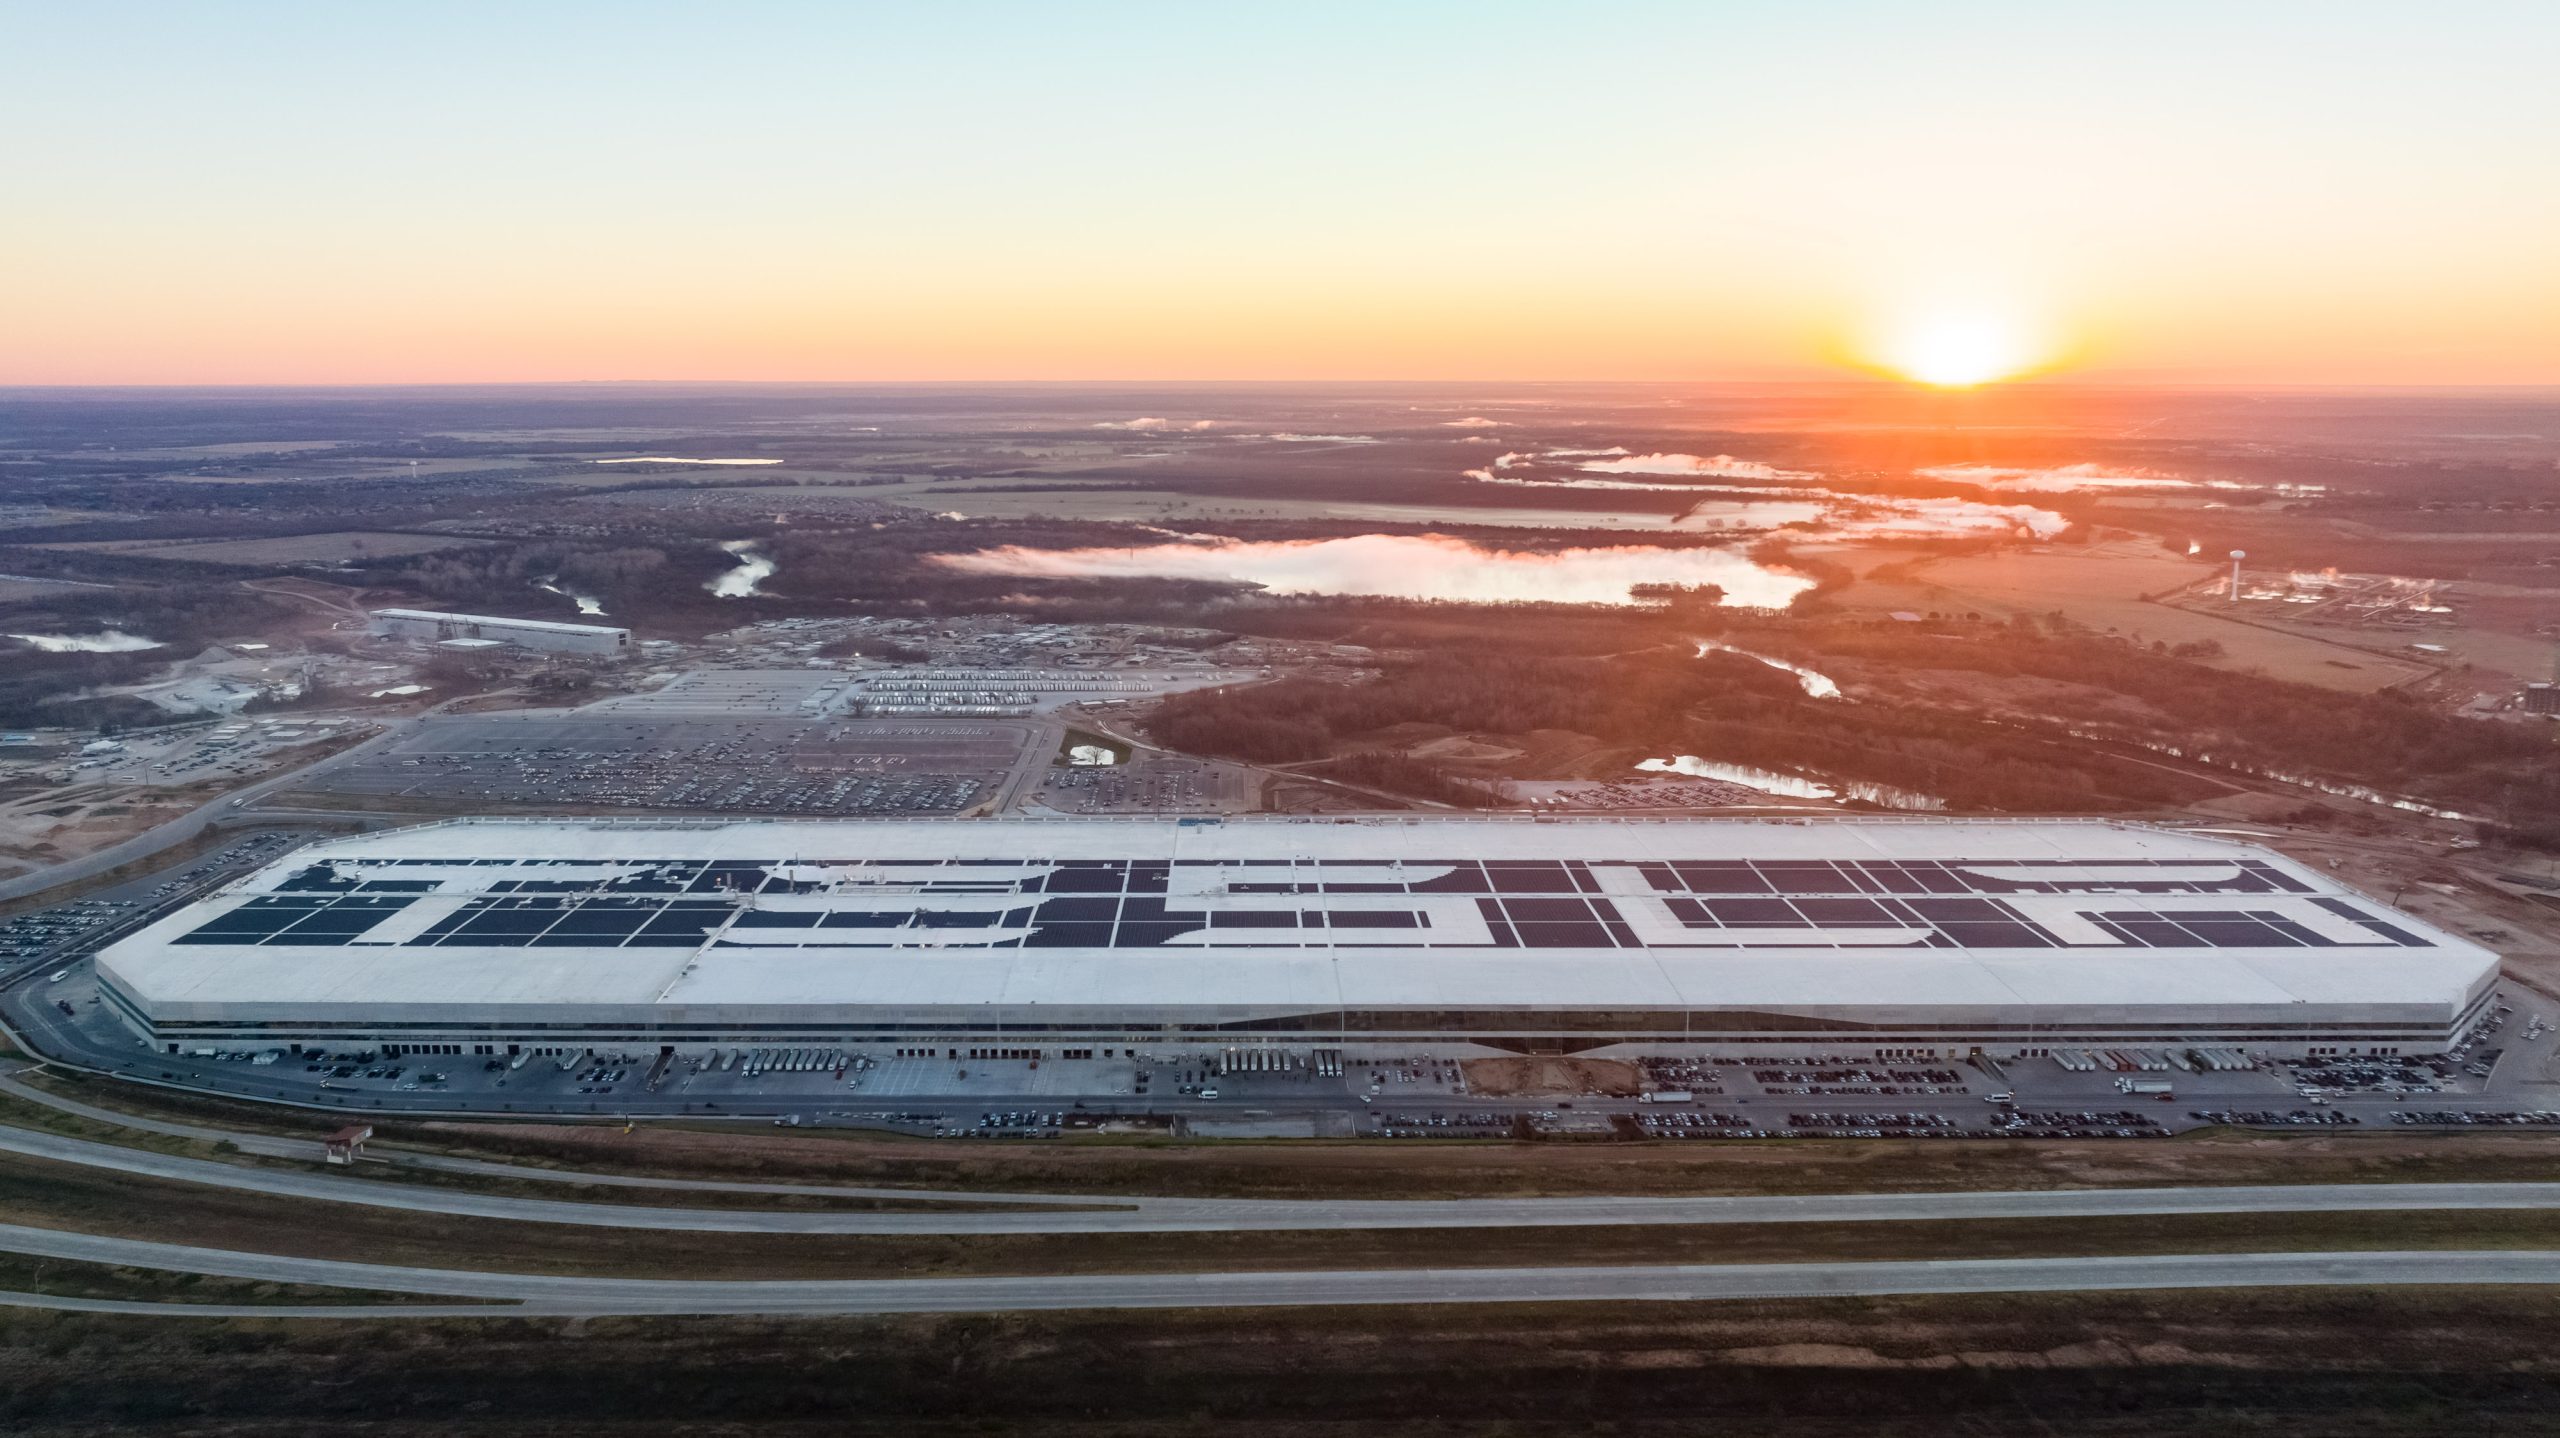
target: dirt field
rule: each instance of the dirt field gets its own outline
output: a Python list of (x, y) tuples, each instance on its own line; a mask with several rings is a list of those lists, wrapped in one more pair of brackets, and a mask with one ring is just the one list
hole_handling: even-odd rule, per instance
[(334, 563), (356, 558), (393, 557), (484, 545), (491, 541), (450, 536), (354, 531), (285, 537), (199, 541), (127, 540), (97, 541), (41, 546), (47, 548), (121, 553), (133, 557), (158, 557), (194, 561), (249, 565), (304, 563)]
[(0, 859), (20, 871), (59, 862), (115, 844), (183, 814), (202, 800), (196, 797), (169, 798), (164, 791), (136, 790), (128, 790), (109, 801), (57, 803), (48, 811), (16, 807), (0, 811)]
[(2217, 1183), (2547, 1179), (2560, 1172), (2560, 1136), (2521, 1135), (2294, 1137), (2219, 1134), (2160, 1144), (1853, 1141), (1611, 1145), (1093, 1142), (1034, 1148), (941, 1145), (845, 1132), (779, 1137), (755, 1132), (561, 1125), (386, 1124), (389, 1136), (486, 1156), (633, 1172), (967, 1188), (1272, 1197), (1416, 1197), (1610, 1193), (1864, 1192)]
[(1468, 1060), (1462, 1065), (1470, 1091), (1490, 1096), (1558, 1095), (1563, 1096), (1598, 1093), (1629, 1097), (1639, 1091), (1642, 1072), (1633, 1064), (1617, 1061), (1554, 1057), (1523, 1057)]
[[(2123, 541), (2087, 547), (2010, 548), (1982, 554), (1914, 560), (1910, 551), (1878, 547), (1820, 551), (1822, 558), (1847, 565), (1862, 576), (1836, 599), (1850, 609), (2001, 615), (2059, 612), (2091, 629), (2177, 644), (2210, 640), (2223, 646), (2224, 657), (2206, 662), (2234, 670), (2262, 670), (2272, 677), (2352, 692), (2375, 691), (2433, 673), (2428, 666), (2331, 640), (2270, 629), (2144, 600), (2148, 596), (2178, 589), (2210, 573), (2212, 567), (2172, 555), (2148, 543)], [(2391, 648), (2392, 636), (2381, 636), (2375, 647)]]

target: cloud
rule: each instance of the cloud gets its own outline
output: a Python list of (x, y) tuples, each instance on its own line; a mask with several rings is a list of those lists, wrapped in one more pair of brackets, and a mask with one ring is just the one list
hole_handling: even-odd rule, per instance
[(1276, 432), (1260, 437), (1273, 441), (1315, 443), (1374, 444), (1383, 442), (1373, 437), (1365, 435), (1326, 434), (1310, 434), (1283, 432)]
[(1587, 472), (1613, 474), (1693, 475), (1701, 477), (1754, 480), (1799, 480), (1813, 477), (1806, 473), (1780, 469), (1774, 466), (1723, 454), (1707, 457), (1681, 453), (1656, 453), (1586, 461), (1577, 467)]
[(1132, 420), (1115, 422), (1109, 421), (1096, 423), (1092, 427), (1097, 429), (1150, 432), (1203, 431), (1216, 428), (1220, 422), (1212, 420), (1200, 420), (1185, 422), (1159, 417), (1142, 417)]
[(1471, 416), (1463, 419), (1437, 422), (1445, 427), (1462, 428), (1491, 428), (1499, 426), (1507, 422), (1475, 416)]

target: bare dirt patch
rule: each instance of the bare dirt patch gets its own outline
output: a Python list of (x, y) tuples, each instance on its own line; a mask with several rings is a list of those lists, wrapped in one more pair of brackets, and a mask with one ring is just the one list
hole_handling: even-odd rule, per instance
[(1469, 1060), (1462, 1065), (1471, 1092), (1491, 1096), (1604, 1094), (1630, 1097), (1640, 1091), (1641, 1071), (1629, 1062), (1549, 1056)]

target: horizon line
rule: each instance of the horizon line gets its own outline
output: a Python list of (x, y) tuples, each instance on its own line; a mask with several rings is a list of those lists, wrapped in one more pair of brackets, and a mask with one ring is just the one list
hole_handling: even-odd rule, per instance
[(2033, 376), (1969, 386), (1941, 386), (1871, 375), (1780, 375), (1703, 378), (1604, 378), (1455, 377), (1416, 379), (1336, 378), (1195, 379), (1130, 377), (1120, 378), (719, 379), (703, 378), (280, 380), (0, 381), (0, 393), (130, 391), (378, 391), (387, 390), (680, 388), (718, 389), (975, 388), (1107, 389), (1112, 388), (1280, 389), (1285, 388), (1434, 388), (1508, 386), (1627, 388), (1735, 387), (1740, 386), (1889, 390), (1957, 398), (2026, 390), (2101, 389), (2357, 392), (2560, 391), (2560, 379), (2488, 381), (2359, 380), (2341, 381), (2186, 377), (2169, 372), (2145, 371), (2111, 375)]

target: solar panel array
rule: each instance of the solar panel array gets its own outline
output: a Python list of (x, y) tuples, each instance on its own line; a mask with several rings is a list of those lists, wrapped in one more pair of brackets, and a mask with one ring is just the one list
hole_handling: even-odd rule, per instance
[[(174, 939), (182, 945), (379, 945), (369, 934), (419, 901), (447, 910), (396, 939), (399, 946), (634, 948), (803, 944), (878, 947), (885, 938), (937, 948), (1152, 948), (1215, 941), (1215, 948), (1450, 945), (1450, 904), (1471, 905), (1464, 944), (1501, 949), (1652, 948), (1631, 905), (1657, 904), (1680, 933), (1698, 941), (1831, 948), (1850, 930), (1913, 947), (1984, 949), (2426, 947), (2427, 941), (2349, 900), (2321, 893), (2273, 863), (2240, 860), (1936, 861), (1348, 861), (993, 860), (879, 861), (819, 866), (781, 861), (371, 860), (315, 863)], [(2105, 939), (2074, 936), (2046, 895), (2087, 899), (2064, 907)], [(764, 906), (766, 895), (804, 901)], [(1423, 901), (1399, 910), (1395, 894)]]

